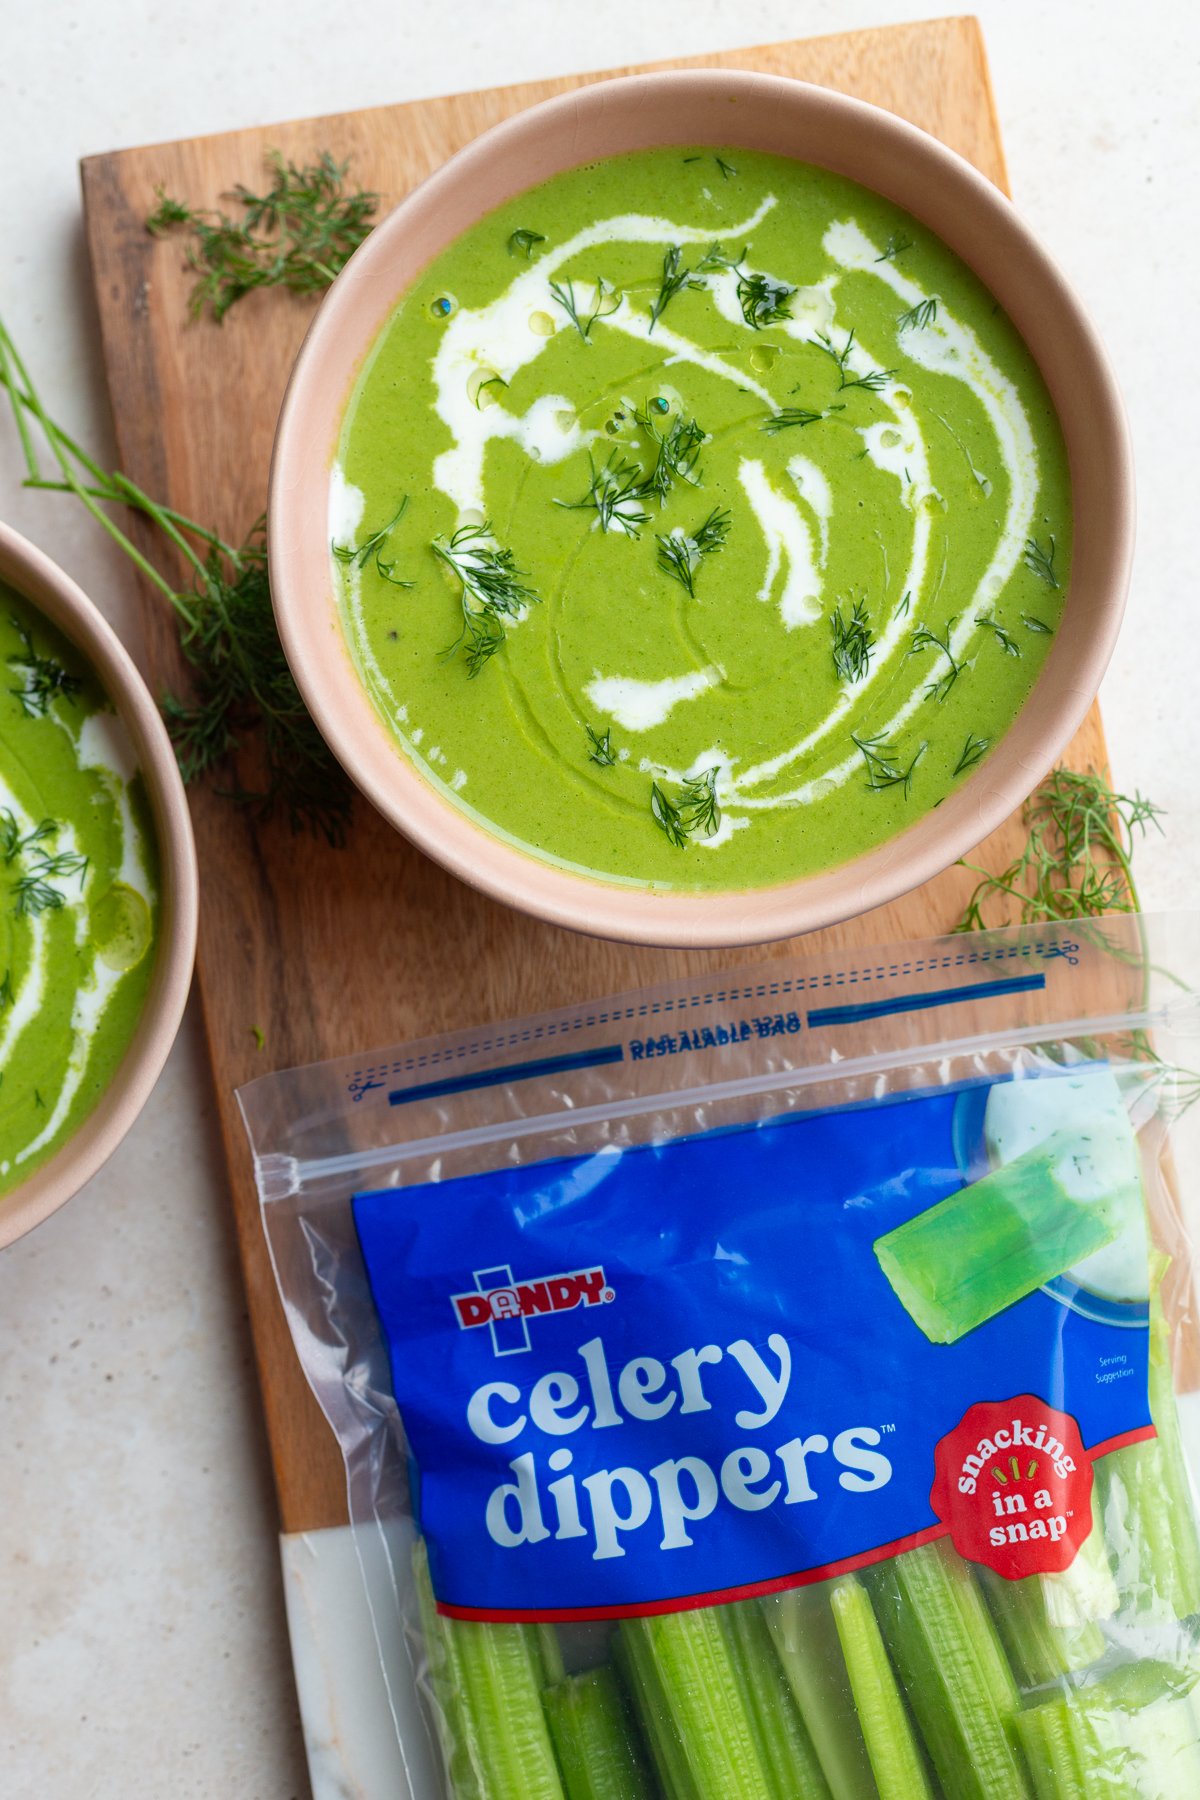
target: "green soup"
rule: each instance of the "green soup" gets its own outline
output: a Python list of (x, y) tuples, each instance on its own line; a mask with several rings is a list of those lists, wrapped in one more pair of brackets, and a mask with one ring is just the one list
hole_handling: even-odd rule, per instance
[(460, 809), (533, 856), (613, 880), (676, 889), (744, 888), (823, 870), (883, 842), (938, 804), (996, 745), (1029, 695), (1060, 619), (1070, 562), (1070, 481), (1058, 422), (1033, 358), (990, 294), (943, 243), (896, 207), (834, 174), (761, 153), (665, 149), (567, 171), (490, 215), (437, 258), (397, 306), (372, 349), (347, 409), (331, 490), (330, 540), (344, 629), (362, 681), (405, 756)]
[(126, 734), (87, 662), (32, 608), (0, 582), (0, 1193), (14, 1186), (64, 1142), (95, 1105), (130, 1042), (149, 985), (158, 905), (156, 858), (145, 796)]

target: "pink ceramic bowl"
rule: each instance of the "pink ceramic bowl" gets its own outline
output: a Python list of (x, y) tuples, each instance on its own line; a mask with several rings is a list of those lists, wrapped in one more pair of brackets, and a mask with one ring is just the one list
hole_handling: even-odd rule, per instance
[(0, 1196), (0, 1248), (24, 1234), (73, 1196), (107, 1160), (133, 1124), (153, 1088), (176, 1035), (189, 989), (196, 941), (198, 893), (196, 858), (188, 808), (174, 752), (154, 701), (130, 657), (92, 602), (48, 557), (9, 528), (0, 523), (0, 578), (40, 611), (89, 661), (128, 731), (144, 781), (156, 836), (162, 892), (155, 968), (141, 1017), (123, 1058), (97, 1105), (59, 1149), (16, 1187)]
[[(353, 779), (386, 818), (459, 877), (501, 900), (560, 925), (621, 940), (687, 946), (725, 946), (773, 939), (825, 926), (893, 899), (953, 864), (1021, 804), (1082, 723), (1113, 649), (1123, 609), (1133, 540), (1133, 487), (1127, 424), (1103, 348), (1070, 288), (1002, 194), (958, 155), (888, 112), (816, 86), (752, 73), (705, 70), (644, 75), (596, 84), (537, 106), (495, 127), (454, 156), (382, 221), (334, 284), (306, 337), (285, 398), (276, 438), (269, 502), (270, 567), (276, 619), (295, 678), (324, 736)], [(1038, 685), (1011, 729), (975, 775), (931, 813), (884, 845), (826, 873), (762, 888), (700, 895), (626, 888), (551, 868), (487, 834), (439, 794), (409, 763), (377, 716), (353, 668), (336, 613), (327, 542), (328, 484), (343, 412), (359, 368), (399, 296), (434, 256), (496, 206), (566, 168), (629, 150), (706, 141), (784, 154), (838, 171), (899, 204), (940, 236), (984, 281), (1026, 339), (1057, 406), (1069, 453), (1075, 521), (1073, 567), (1064, 618)]]

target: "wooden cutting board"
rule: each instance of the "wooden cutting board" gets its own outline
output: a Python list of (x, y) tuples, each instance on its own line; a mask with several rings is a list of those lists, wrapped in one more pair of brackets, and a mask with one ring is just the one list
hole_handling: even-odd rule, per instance
[[(787, 945), (740, 953), (687, 953), (628, 948), (578, 937), (517, 915), (467, 889), (408, 845), (360, 800), (347, 846), (338, 853), (275, 824), (256, 827), (227, 802), (200, 788), (191, 797), (201, 864), (199, 978), (229, 1168), (230, 1184), (284, 1530), (312, 1529), (345, 1521), (342, 1462), (294, 1358), (268, 1261), (234, 1088), (256, 1074), (702, 970), (778, 955)], [(323, 150), (352, 161), (351, 178), (391, 204), (465, 142), (508, 114), (599, 75), (473, 93), (91, 157), (81, 166), (87, 231), (119, 450), (124, 470), (149, 492), (236, 542), (263, 509), (273, 429), (284, 386), (315, 303), (265, 291), (238, 303), (222, 326), (187, 320), (188, 286), (179, 240), (153, 240), (143, 228), (158, 184), (198, 205), (213, 205), (238, 182), (257, 182), (268, 147), (302, 163)], [(1003, 187), (1006, 173), (979, 26), (964, 17), (685, 59), (686, 66), (724, 65), (804, 78), (880, 104), (935, 134)], [(807, 942), (806, 950), (921, 938), (953, 927), (972, 879), (954, 869), (907, 898)], [(148, 652), (156, 680), (167, 686), (180, 674), (173, 625), (159, 596), (145, 588)], [(1074, 766), (1102, 765), (1106, 753), (1095, 709), (1070, 753)], [(1023, 837), (1014, 819), (979, 851), (990, 867), (1007, 860)]]

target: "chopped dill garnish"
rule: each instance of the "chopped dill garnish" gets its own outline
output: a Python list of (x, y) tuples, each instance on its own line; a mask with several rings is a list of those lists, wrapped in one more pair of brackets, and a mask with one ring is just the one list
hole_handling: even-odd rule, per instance
[(936, 321), (938, 309), (938, 301), (936, 297), (930, 297), (897, 317), (897, 330), (902, 332), (908, 329), (924, 329)]
[(656, 781), (651, 786), (651, 810), (653, 817), (673, 845), (682, 849), (690, 837), (700, 832), (711, 838), (719, 830), (722, 814), (716, 791), (718, 766), (714, 765), (699, 775), (687, 778), (682, 784), (677, 800), (672, 800)]
[(677, 480), (696, 486), (700, 479), (696, 464), (708, 435), (695, 419), (676, 414), (665, 433), (659, 431), (657, 424), (648, 409), (635, 409), (633, 417), (639, 428), (649, 436), (655, 448), (656, 461), (653, 468), (643, 484), (642, 492), (646, 495), (655, 495), (661, 500), (665, 499)]
[(1036, 634), (1053, 635), (1053, 628), (1041, 620), (1027, 614), (1022, 614), (1022, 621), (1026, 629)]
[(840, 602), (831, 616), (832, 652), (835, 671), (847, 683), (853, 684), (863, 679), (868, 671), (874, 644), (874, 636), (867, 619), (864, 601), (856, 600), (848, 618), (843, 618)]
[(713, 243), (697, 266), (697, 273), (704, 274), (724, 268), (738, 275), (736, 293), (746, 324), (756, 331), (772, 323), (791, 319), (790, 298), (797, 291), (796, 286), (759, 272), (748, 272), (743, 265), (751, 247), (746, 244), (737, 260), (726, 256), (719, 243)]
[(889, 234), (883, 253), (874, 259), (876, 263), (893, 260), (912, 248), (914, 240), (902, 233)]
[(651, 810), (653, 818), (673, 845), (680, 848), (685, 846), (688, 834), (680, 810), (667, 796), (657, 782), (653, 782), (651, 790)]
[(548, 240), (545, 235), (526, 228), (518, 228), (511, 233), (507, 241), (507, 247), (509, 255), (524, 254), (527, 260), (531, 259), (534, 248)]
[(602, 736), (588, 723), (585, 727), (590, 746), (588, 760), (603, 768), (615, 765), (616, 756), (611, 743), (611, 727), (607, 728)]
[(758, 330), (777, 321), (791, 320), (792, 316), (789, 301), (796, 290), (796, 286), (761, 273), (743, 274), (739, 277), (736, 291), (745, 322), (753, 329)]
[(658, 535), (658, 567), (680, 583), (690, 596), (694, 596), (696, 574), (703, 559), (724, 547), (732, 519), (728, 511), (714, 509), (693, 534), (688, 534), (679, 526), (666, 535)]
[(159, 205), (144, 223), (155, 237), (183, 226), (192, 232), (186, 264), (197, 276), (189, 297), (189, 311), (198, 318), (207, 307), (218, 323), (239, 299), (257, 288), (279, 286), (304, 295), (326, 289), (370, 231), (379, 198), (375, 192), (344, 190), (349, 162), (339, 163), (326, 151), (313, 163), (299, 167), (272, 150), (266, 157), (272, 180), (266, 194), (255, 194), (239, 183), (231, 195), (243, 209), (241, 219), (213, 209), (198, 209), (168, 196), (161, 186), (155, 190)]
[(848, 365), (854, 346), (855, 333), (852, 328), (841, 351), (837, 349), (827, 334), (820, 334), (810, 342), (833, 360), (838, 370), (839, 378), (839, 392), (858, 387), (873, 392), (879, 392), (898, 371), (894, 369), (872, 369), (856, 376), (849, 372)]
[(899, 619), (907, 616), (911, 606), (912, 595), (910, 589), (904, 593), (897, 607), (895, 617)]
[(975, 615), (975, 623), (992, 631), (1002, 651), (1009, 656), (1020, 657), (1022, 653), (1019, 643), (991, 614)]
[(17, 857), (37, 848), (48, 839), (56, 836), (60, 827), (57, 822), (49, 818), (44, 818), (28, 832), (22, 835), (14, 814), (8, 808), (0, 809), (0, 853), (6, 866), (12, 863)]
[(729, 179), (738, 175), (738, 169), (718, 155), (714, 155), (714, 160), (724, 179)]
[(928, 698), (944, 701), (961, 673), (964, 665), (960, 664), (954, 656), (951, 647), (951, 634), (954, 620), (950, 619), (943, 639), (927, 626), (921, 623), (915, 629), (907, 655), (917, 654), (927, 650), (934, 650), (946, 659), (949, 666), (947, 672), (927, 685), (925, 691)]
[(594, 290), (591, 310), (581, 313), (576, 299), (573, 280), (563, 284), (553, 280), (549, 285), (553, 298), (563, 309), (585, 343), (591, 343), (590, 333), (595, 323), (615, 313), (622, 303), (623, 294), (614, 288), (602, 276), (597, 278)]
[(1059, 767), (1035, 790), (1022, 811), (1028, 839), (1019, 854), (998, 874), (964, 861), (963, 866), (980, 877), (956, 930), (995, 929), (1009, 924), (1082, 919), (1108, 913), (1141, 910), (1131, 862), (1136, 841), (1153, 825), (1160, 830), (1161, 809), (1136, 792), (1131, 796), (1115, 792), (1101, 773)]
[(906, 766), (901, 766), (898, 748), (886, 741), (886, 734), (881, 732), (869, 737), (851, 733), (851, 740), (862, 754), (867, 774), (867, 788), (876, 792), (902, 785), (906, 798), (910, 791), (915, 769), (928, 747), (927, 742), (922, 742)]
[(1056, 551), (1055, 537), (1051, 534), (1048, 539), (1048, 549), (1043, 549), (1039, 541), (1033, 538), (1028, 539), (1024, 547), (1023, 558), (1026, 567), (1035, 575), (1053, 589), (1059, 589), (1059, 582), (1054, 567)]
[(953, 771), (953, 776), (956, 777), (974, 766), (981, 760), (990, 747), (990, 739), (983, 737), (977, 737), (968, 731), (964, 746)]
[(0, 1006), (11, 1007), (14, 1001), (14, 993), (12, 985), (11, 968), (6, 968), (4, 975), (0, 983)]
[(39, 653), (34, 645), (31, 633), (17, 618), (11, 616), (10, 623), (21, 640), (23, 650), (8, 657), (8, 665), (22, 675), (22, 685), (8, 690), (18, 701), (28, 717), (45, 717), (53, 700), (61, 698), (73, 701), (84, 685), (82, 678), (71, 674), (53, 657)]
[(602, 467), (598, 468), (589, 453), (590, 480), (587, 492), (575, 503), (556, 499), (555, 504), (570, 510), (594, 509), (601, 531), (620, 530), (630, 537), (637, 538), (640, 527), (650, 522), (650, 515), (642, 510), (641, 503), (645, 490), (641, 465), (621, 458), (620, 453), (614, 450)]
[(469, 677), (475, 677), (506, 638), (502, 619), (516, 617), (526, 604), (538, 602), (539, 596), (519, 579), (525, 573), (516, 566), (512, 550), (497, 545), (489, 522), (459, 527), (448, 540), (434, 539), (431, 549), (461, 582), (462, 630), (444, 654), (450, 657), (463, 648)]
[(836, 403), (823, 411), (819, 411), (800, 407), (785, 407), (767, 418), (760, 427), (765, 432), (773, 435), (790, 428), (797, 427), (802, 428), (823, 420), (833, 412), (844, 410), (844, 405)]
[(38, 850), (28, 861), (24, 871), (14, 884), (15, 910), (18, 917), (32, 917), (47, 911), (59, 911), (66, 903), (66, 896), (54, 883), (77, 876), (81, 894), (89, 865), (89, 859), (81, 853), (68, 851), (54, 853)]
[(395, 576), (395, 561), (384, 561), (383, 549), (391, 533), (397, 526), (407, 510), (409, 502), (407, 495), (402, 498), (397, 511), (389, 521), (357, 546), (331, 543), (331, 553), (338, 561), (356, 566), (361, 571), (373, 557), (377, 573), (385, 580), (396, 586), (408, 589), (415, 584)]
[(45, 1110), (45, 1102), (41, 1094), (40, 1089), (35, 1087), (34, 1092), (34, 1100), (35, 1108)]
[(671, 243), (664, 252), (659, 290), (651, 308), (649, 331), (651, 332), (669, 303), (680, 291), (690, 288), (701, 288), (706, 284), (683, 263), (681, 246)]

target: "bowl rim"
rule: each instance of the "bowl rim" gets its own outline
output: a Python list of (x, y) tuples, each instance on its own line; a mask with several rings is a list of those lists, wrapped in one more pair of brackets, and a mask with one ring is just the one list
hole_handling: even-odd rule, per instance
[[(272, 458), (268, 512), (269, 567), (276, 622), (295, 680), (322, 734), (357, 786), (392, 825), (472, 887), (549, 922), (618, 941), (696, 948), (737, 946), (803, 934), (892, 901), (955, 863), (1016, 810), (1066, 747), (1090, 708), (1115, 644), (1125, 604), (1134, 533), (1132, 457), (1124, 409), (1102, 342), (1072, 288), (1003, 192), (952, 149), (895, 114), (842, 93), (785, 77), (713, 68), (624, 76), (591, 84), (521, 110), (463, 146), (399, 202), (352, 257), (324, 298), (296, 359), (280, 413)], [(443, 797), (406, 757), (378, 714), (354, 668), (330, 579), (326, 523), (328, 475), (351, 386), (393, 306), (421, 269), (469, 225), (438, 231), (464, 189), (489, 196), (468, 223), (562, 169), (640, 146), (621, 140), (604, 152), (590, 146), (612, 121), (652, 118), (656, 107), (684, 104), (689, 114), (718, 100), (728, 107), (726, 144), (777, 126), (840, 148), (830, 156), (797, 147), (795, 158), (840, 170), (927, 224), (993, 290), (1036, 359), (1058, 413), (1070, 459), (1073, 519), (1081, 518), (1079, 468), (1088, 471), (1092, 539), (1075, 556), (1062, 625), (1032, 692), (992, 754), (944, 802), (884, 843), (834, 869), (763, 887), (702, 891), (644, 889), (552, 865), (502, 840)], [(559, 135), (573, 151), (528, 173), (531, 153)], [(1037, 349), (1042, 336), (1071, 349), (1070, 368), (1049, 367)], [(876, 159), (882, 179), (844, 168), (850, 144), (855, 158)], [(408, 235), (435, 242), (405, 270), (404, 245)], [(678, 130), (660, 137), (647, 125), (644, 145), (685, 142)], [(493, 198), (511, 165), (523, 176)], [(687, 142), (718, 141), (707, 125)], [(1035, 306), (1020, 286), (1034, 283)]]
[(133, 1036), (97, 1103), (60, 1147), (16, 1186), (0, 1197), (0, 1249), (17, 1240), (73, 1197), (104, 1164), (130, 1129), (152, 1090), (174, 1042), (190, 988), (198, 923), (198, 870), (189, 810), (173, 747), (147, 685), (114, 630), (76, 582), (42, 551), (6, 524), (0, 523), (0, 578), (46, 618), (87, 658), (127, 729), (145, 785), (155, 831), (161, 883), (160, 917), (154, 973)]

